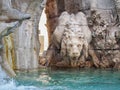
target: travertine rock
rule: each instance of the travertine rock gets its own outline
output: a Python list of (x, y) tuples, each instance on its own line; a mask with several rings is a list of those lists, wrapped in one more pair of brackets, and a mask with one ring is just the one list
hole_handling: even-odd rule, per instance
[[(11, 76), (16, 76), (16, 75), (13, 69), (14, 65), (13, 67), (13, 61), (15, 60), (11, 60), (15, 57), (13, 57), (14, 53), (14, 48), (13, 50), (14, 46), (12, 45), (13, 39), (12, 40), (11, 35), (9, 36), (6, 35), (10, 35), (8, 34), (13, 33), (15, 29), (15, 27), (17, 27), (19, 23), (18, 22), (14, 22), (8, 23), (0, 22), (0, 27), (1, 25), (0, 30), (1, 28), (0, 37), (0, 46), (1, 44), (0, 53), (0, 62), (1, 60), (0, 64), (2, 67), (7, 73), (8, 74)], [(4, 41), (5, 39), (5, 43)]]
[[(61, 58), (60, 53), (61, 45), (60, 47), (61, 41), (60, 39), (63, 34), (64, 30), (65, 27), (61, 25), (62, 26), (58, 26), (60, 25), (59, 19), (62, 12), (67, 11), (66, 15), (71, 14), (70, 16), (73, 16), (80, 11), (84, 13), (87, 18), (90, 18), (91, 22), (89, 26), (90, 29), (92, 33), (92, 40), (91, 47), (96, 50), (89, 50), (89, 54), (94, 58), (91, 60), (91, 57), (89, 60), (94, 61), (93, 62), (94, 65), (91, 64), (91, 66), (106, 67), (114, 67), (114, 65), (110, 63), (116, 62), (115, 63), (115, 67), (119, 66), (119, 63), (114, 61), (119, 61), (120, 51), (119, 52), (120, 44), (120, 36), (119, 21), (118, 16), (120, 16), (119, 9), (119, 0), (47, 0), (46, 10), (47, 18), (47, 25), (49, 36), (50, 45), (48, 50), (46, 54), (46, 60), (51, 61), (47, 59), (58, 58), (62, 59)], [(16, 10), (14, 11), (18, 10), (21, 12), (28, 13), (32, 16), (30, 20), (25, 21), (24, 20), (22, 24), (13, 35), (9, 36), (4, 39), (6, 43), (5, 44), (6, 48), (3, 49), (9, 52), (5, 55), (7, 56), (8, 53), (9, 58), (7, 59), (11, 60), (9, 59), (15, 60), (15, 65), (14, 69), (29, 69), (38, 68), (39, 53), (39, 49), (38, 30), (37, 32), (38, 28), (39, 19), (46, 1), (46, 0), (42, 3), (42, 0), (12, 0), (12, 7), (10, 6), (11, 10), (8, 9), (7, 11)], [(81, 67), (83, 67), (88, 64), (90, 65), (91, 62), (85, 63), (85, 62), (73, 62), (71, 63), (73, 67), (77, 65), (75, 64), (81, 65)], [(68, 29), (78, 30), (79, 26), (77, 24), (76, 27), (71, 19), (70, 25), (71, 23), (70, 27), (68, 24)], [(1, 12), (0, 14), (3, 16), (0, 16), (1, 20), (9, 21), (8, 20), (9, 18), (13, 18), (12, 13), (4, 17)], [(86, 20), (84, 20), (78, 16), (77, 18), (76, 16), (76, 21), (85, 21), (86, 25)], [(14, 54), (10, 52), (12, 50), (13, 52), (13, 48), (15, 50)], [(10, 1), (8, 4), (4, 6), (11, 5)], [(54, 30), (58, 32), (55, 32), (56, 35), (53, 34)], [(3, 8), (3, 7), (0, 2), (0, 7)], [(83, 28), (87, 27), (85, 25), (85, 27), (83, 23)], [(57, 37), (53, 39), (54, 36), (58, 36)], [(3, 9), (4, 12), (7, 9)], [(64, 67), (66, 65), (66, 61), (65, 63)], [(6, 1), (8, 0), (4, 0), (4, 2)], [(10, 22), (12, 21), (14, 20), (10, 20)], [(62, 64), (58, 64), (58, 66), (60, 65)], [(54, 62), (54, 59), (53, 61), (50, 62)], [(8, 48), (9, 50), (6, 49)], [(96, 56), (97, 53), (97, 58)], [(60, 61), (62, 60), (57, 60)]]
[[(54, 32), (51, 40), (53, 40), (51, 46), (52, 44), (52, 48), (48, 49), (46, 57), (46, 60), (53, 65), (53, 64), (59, 67), (59, 66), (62, 67), (85, 67), (85, 63), (89, 52), (89, 56), (90, 54), (92, 58), (95, 66), (98, 67), (98, 65), (97, 65), (99, 62), (96, 56), (95, 55), (94, 51), (92, 51), (88, 52), (89, 45), (91, 41), (91, 32), (88, 26), (86, 16), (81, 12), (76, 13), (78, 14), (70, 14), (67, 12), (63, 12), (60, 16), (58, 20), (58, 26), (56, 28)], [(60, 61), (58, 59), (57, 54), (61, 54), (61, 58), (62, 57)], [(57, 53), (56, 49), (60, 50)]]
[(1, 9), (0, 8), (1, 13), (0, 20), (5, 21), (14, 20), (18, 20), (29, 19), (30, 18), (30, 14), (26, 14), (17, 10), (18, 9), (13, 8), (12, 5), (11, 0), (2, 0), (0, 1)]
[[(102, 8), (97, 9), (97, 8), (94, 9), (91, 14), (91, 18), (93, 21), (93, 26), (91, 26), (92, 34), (93, 32), (93, 37), (94, 37), (92, 41), (93, 45), (98, 57), (101, 62), (100, 63), (101, 67), (107, 68), (110, 67), (112, 68), (114, 65), (114, 61), (117, 57), (118, 60), (120, 54), (115, 52), (120, 52), (119, 50), (120, 48), (118, 42), (118, 41), (120, 38), (117, 36), (119, 36), (118, 34), (120, 30), (118, 23), (119, 23), (118, 20), (119, 22), (117, 15), (117, 13), (115, 9), (115, 4), (114, 4), (110, 6), (107, 5), (104, 11)], [(107, 4), (111, 3), (111, 5), (113, 1), (107, 0), (111, 2), (108, 3)], [(117, 38), (119, 38), (119, 39), (117, 41)], [(98, 7), (97, 5), (96, 7)], [(115, 13), (112, 13), (113, 12)]]
[[(52, 31), (50, 35), (51, 35), (56, 36), (54, 35), (55, 34), (59, 37), (58, 38), (50, 39), (54, 41), (53, 43), (52, 41), (48, 50), (51, 54), (52, 56), (50, 57), (54, 57), (58, 54), (55, 53), (59, 53), (59, 49), (61, 49), (60, 45), (61, 41), (60, 39), (63, 34), (63, 30), (64, 31), (61, 27), (61, 29), (52, 29), (56, 27), (57, 28), (62, 26), (59, 26), (59, 18), (58, 17), (63, 12), (66, 10), (68, 13), (69, 14), (73, 13), (75, 14), (79, 12), (80, 10), (85, 13), (86, 17), (88, 18), (88, 22), (90, 29), (92, 33), (92, 41), (91, 45), (95, 48), (91, 48), (94, 50), (89, 50), (91, 56), (92, 55), (94, 57), (93, 64), (97, 66), (98, 64), (98, 67), (102, 67), (106, 68), (110, 67), (114, 67), (114, 60), (119, 60), (119, 56), (120, 54), (115, 52), (120, 52), (119, 50), (120, 46), (120, 39), (119, 19), (118, 17), (120, 13), (119, 12), (119, 3), (117, 2), (120, 2), (119, 0), (68, 0), (62, 0), (60, 1), (56, 0), (57, 2), (53, 5), (56, 6), (57, 6), (57, 10), (56, 9), (56, 7), (54, 7), (51, 9), (56, 11), (56, 15), (55, 12), (51, 15), (51, 13), (47, 13), (47, 15), (49, 15), (48, 19), (48, 24), (47, 24), (49, 28), (48, 30), (49, 32)], [(58, 24), (54, 24), (53, 22), (51, 26), (49, 23), (49, 22), (55, 19), (56, 18), (58, 18), (56, 21), (54, 22), (57, 22), (58, 20)], [(51, 17), (53, 15), (57, 16), (55, 17), (54, 17), (50, 19), (50, 15)], [(48, 4), (53, 1), (50, 0), (48, 0)], [(63, 2), (62, 5), (64, 7), (60, 7), (61, 2)], [(46, 11), (50, 11), (50, 7), (49, 10), (47, 7)], [(81, 20), (79, 16), (77, 19), (77, 20)], [(57, 51), (51, 50), (50, 52), (50, 49), (54, 49)], [(60, 64), (60, 67), (62, 62), (57, 65), (59, 66)], [(97, 58), (95, 54), (95, 52), (97, 54)], [(66, 61), (65, 63), (64, 67), (66, 65)], [(55, 30), (55, 32), (54, 34), (53, 31)], [(53, 47), (52, 45), (54, 43)], [(54, 0), (54, 2), (56, 1)], [(89, 20), (90, 18), (90, 22)], [(64, 28), (64, 26), (62, 27)], [(72, 26), (71, 27), (72, 29)], [(54, 46), (55, 45), (55, 48)], [(55, 54), (52, 54), (53, 53)]]
[(24, 12), (31, 14), (31, 19), (29, 20), (24, 21), (20, 27), (19, 27), (17, 32), (14, 33), (14, 39), (15, 53), (16, 57), (15, 64), (16, 65), (15, 69), (20, 69), (20, 70), (24, 69), (27, 70), (34, 69), (38, 68), (39, 52), (40, 48), (39, 50), (40, 44), (39, 46), (38, 27), (40, 18), (43, 8), (43, 3), (41, 7), (42, 0), (15, 0), (15, 4), (13, 5), (15, 5), (17, 9), (19, 9)]
[[(29, 13), (31, 16), (31, 18), (32, 19), (23, 21), (20, 27), (15, 30), (17, 31), (13, 34), (4, 38), (4, 59), (8, 61), (9, 61), (9, 65), (14, 69), (25, 70), (35, 69), (38, 68), (39, 52), (39, 46), (38, 32), (38, 28), (40, 16), (44, 7), (45, 2), (41, 3), (44, 0), (12, 0), (12, 2), (11, 4), (11, 2), (7, 2), (7, 4), (4, 2), (9, 1), (7, 0), (1, 0), (4, 5), (5, 6), (2, 6), (3, 9), (1, 10), (5, 11), (7, 11), (3, 13), (8, 16), (10, 20), (11, 23), (13, 20), (14, 19), (18, 20), (25, 19), (27, 16), (27, 19), (29, 15), (25, 14), (23, 13), (25, 13)], [(16, 16), (14, 17), (13, 18), (12, 14), (14, 14), (18, 16)], [(9, 20), (5, 20), (3, 21), (7, 21)], [(9, 25), (8, 23), (9, 27), (11, 24)], [(19, 10), (20, 12), (18, 12)], [(41, 4), (42, 3), (42, 6)], [(14, 12), (15, 10), (15, 13)], [(18, 15), (17, 14), (20, 14)], [(19, 16), (20, 15), (20, 17)]]

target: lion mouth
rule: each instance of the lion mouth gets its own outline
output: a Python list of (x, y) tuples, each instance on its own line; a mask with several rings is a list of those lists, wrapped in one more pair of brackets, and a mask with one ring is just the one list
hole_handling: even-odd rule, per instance
[(78, 57), (74, 57), (76, 56), (72, 57), (72, 60), (78, 60)]

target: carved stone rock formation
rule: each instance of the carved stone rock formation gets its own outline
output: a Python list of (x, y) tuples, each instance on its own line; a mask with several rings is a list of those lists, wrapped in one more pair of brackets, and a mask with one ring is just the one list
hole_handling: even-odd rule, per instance
[(17, 20), (29, 19), (30, 18), (30, 14), (28, 14), (21, 12), (16, 9), (15, 10), (12, 6), (11, 0), (1, 0), (0, 3), (1, 7), (0, 12), (1, 10), (0, 20), (3, 21)]
[[(55, 30), (52, 37), (51, 41), (52, 43), (52, 47), (51, 45), (50, 50), (48, 49), (46, 57), (49, 61), (51, 65), (55, 65), (56, 63), (56, 66), (64, 67), (68, 66), (69, 67), (84, 67), (85, 65), (86, 59), (87, 61), (88, 54), (88, 52), (91, 56), (96, 67), (98, 67), (98, 65), (97, 65), (99, 62), (95, 54), (93, 51), (89, 53), (88, 51), (89, 45), (91, 41), (91, 32), (88, 26), (86, 16), (81, 12), (76, 13), (78, 14), (68, 14), (68, 12), (63, 12), (58, 19), (58, 25)], [(59, 58), (61, 58), (60, 62), (58, 59)], [(62, 55), (59, 57), (58, 56), (60, 54)], [(56, 50), (57, 48), (58, 52)]]
[[(12, 57), (14, 54), (14, 50), (11, 48), (14, 48), (12, 44), (11, 46), (12, 43), (7, 41), (11, 40), (9, 41), (13, 40), (11, 38), (11, 34), (9, 37), (8, 35), (14, 32), (15, 28), (19, 26), (19, 22), (15, 21), (17, 22), (6, 23), (2, 22), (0, 22), (0, 30), (1, 28), (0, 37), (0, 46), (1, 44), (0, 53), (1, 56), (0, 57), (1, 62), (0, 63), (3, 69), (11, 76), (16, 76), (15, 72), (13, 70), (13, 64), (12, 63), (14, 62), (11, 61)], [(7, 37), (6, 42), (8, 42), (8, 45), (6, 45), (6, 43), (3, 45), (5, 37), (6, 39)]]
[[(13, 22), (15, 20), (20, 20), (19, 22), (21, 22), (21, 26), (16, 29), (13, 27), (12, 27), (12, 23), (10, 24), (9, 22), (7, 27), (11, 26), (10, 29), (8, 28), (7, 29), (8, 32), (7, 33), (3, 39), (3, 46), (2, 57), (3, 60), (7, 61), (8, 64), (11, 70), (12, 69), (17, 70), (15, 69), (24, 70), (29, 70), (38, 68), (39, 50), (39, 46), (38, 31), (39, 19), (40, 17), (45, 4), (45, 2), (42, 3), (43, 0), (12, 0), (12, 3), (11, 0), (1, 0), (0, 2), (2, 11), (3, 11), (0, 15), (1, 15), (0, 18), (4, 16), (2, 16), (4, 13), (6, 18), (7, 16), (7, 19), (2, 19), (2, 22), (0, 22), (1, 26), (3, 21), (7, 22), (10, 20), (10, 22)], [(30, 20), (26, 20), (22, 22), (21, 19), (24, 20), (24, 19), (28, 19), (30, 16), (31, 14), (31, 18)], [(10, 35), (7, 35), (9, 34), (14, 31), (14, 30), (14, 28), (17, 31)], [(24, 14), (26, 13), (30, 13), (28, 14)], [(22, 13), (23, 11), (24, 13)], [(5, 31), (4, 33), (6, 33)], [(3, 33), (2, 35), (4, 35)]]
[[(52, 11), (53, 10), (58, 11), (51, 14), (50, 11), (51, 10), (50, 8), (46, 8), (46, 11), (49, 11), (47, 14), (48, 23), (47, 26), (49, 27), (48, 32), (52, 32), (48, 34), (53, 37), (50, 38), (51, 42), (49, 48), (46, 54), (48, 62), (49, 60), (49, 58), (55, 58), (59, 57), (59, 55), (61, 48), (60, 43), (61, 45), (61, 38), (63, 34), (65, 26), (64, 25), (64, 24), (60, 26), (60, 20), (62, 14), (65, 15), (63, 16), (68, 18), (64, 19), (66, 18), (61, 19), (61, 21), (66, 22), (66, 20), (70, 17), (66, 15), (73, 13), (75, 14), (79, 12), (80, 10), (85, 13), (85, 15), (87, 18), (89, 27), (91, 31), (92, 35), (91, 49), (89, 50), (90, 54), (94, 57), (93, 62), (93, 63), (96, 67), (107, 68), (111, 67), (111, 68), (115, 67), (119, 67), (119, 64), (115, 64), (120, 60), (119, 56), (120, 56), (120, 38), (119, 19), (119, 6), (118, 2), (120, 2), (119, 0), (68, 0), (61, 0), (61, 1), (55, 0), (48, 0), (47, 3), (48, 4), (54, 2), (56, 2), (52, 4), (56, 7), (52, 7)], [(59, 23), (57, 24), (51, 23), (53, 25), (50, 25), (50, 20), (51, 21), (55, 19), (56, 18), (56, 21), (54, 21)], [(63, 66), (67, 64), (64, 61), (59, 64), (59, 65)], [(61, 13), (65, 11), (65, 10), (69, 13)], [(79, 16), (77, 20), (81, 20)], [(56, 16), (54, 17), (52, 17), (54, 14)], [(63, 7), (59, 7), (62, 5)], [(54, 64), (54, 61), (50, 61), (53, 62)], [(59, 58), (58, 61), (60, 61)], [(71, 28), (72, 30), (72, 25)], [(75, 28), (74, 25), (73, 27)], [(60, 3), (62, 2), (62, 4)], [(52, 18), (50, 18), (51, 16)], [(55, 28), (56, 26), (56, 30)], [(97, 54), (97, 58), (96, 56)], [(57, 10), (56, 9), (57, 7)], [(56, 38), (53, 38), (54, 37)], [(93, 47), (95, 48), (92, 48)]]
[[(120, 45), (120, 36), (119, 21), (120, 15), (119, 10), (120, 12), (119, 5), (120, 0), (47, 0), (46, 8), (47, 22), (47, 26), (49, 37), (50, 44), (48, 49), (46, 53), (46, 58), (47, 59), (42, 58), (41, 63), (44, 65), (48, 65), (49, 63), (63, 66), (67, 66), (69, 62), (64, 61), (64, 59), (62, 62), (62, 56), (60, 55), (61, 47), (61, 43), (64, 32), (65, 29), (70, 30), (80, 30), (77, 28), (82, 27), (81, 31), (85, 33), (84, 31), (88, 28), (87, 23), (88, 23), (91, 33), (89, 32), (88, 34), (92, 35), (92, 41), (90, 44), (88, 52), (89, 55), (87, 59), (80, 62), (76, 61), (71, 63), (71, 67), (76, 67), (78, 64), (81, 68), (88, 65), (88, 67), (92, 67), (94, 66), (104, 68), (114, 67), (115, 68), (119, 68), (120, 64), (119, 65), (120, 57), (120, 49), (119, 51)], [(12, 19), (10, 21), (13, 21), (13, 19), (18, 19), (16, 20), (27, 18), (29, 17), (29, 15), (23, 13), (27, 13), (31, 14), (31, 19), (29, 20), (23, 21), (22, 25), (18, 28), (17, 27), (17, 31), (13, 34), (4, 38), (4, 50), (4, 54), (7, 61), (13, 61), (13, 63), (15, 63), (10, 65), (15, 69), (19, 69), (21, 70), (25, 69), (27, 70), (31, 69), (38, 68), (39, 52), (39, 48), (38, 31), (38, 27), (39, 19), (45, 4), (46, 0), (42, 3), (43, 0), (12, 0), (12, 4), (10, 0), (1, 0), (0, 3), (1, 10), (3, 10), (3, 11), (0, 15), (0, 19), (4, 21), (9, 21), (10, 18)], [(86, 22), (86, 18), (76, 17), (75, 21), (70, 17), (72, 17), (76, 16), (78, 12), (82, 11), (86, 15), (84, 16), (88, 18)], [(81, 33), (77, 33), (78, 34), (82, 37)], [(85, 55), (84, 53), (83, 57), (87, 56), (87, 54)], [(45, 60), (49, 61), (46, 64)], [(8, 1), (8, 3), (7, 4), (4, 2)], [(65, 17), (61, 17), (62, 14)], [(66, 22), (68, 18), (69, 22)], [(76, 24), (80, 24), (81, 25), (76, 25)], [(88, 39), (91, 41), (91, 38)], [(63, 12), (66, 11), (68, 12)], [(67, 58), (69, 57), (64, 57)], [(56, 63), (59, 62), (61, 63)]]
[[(120, 57), (120, 50), (119, 52), (120, 46), (119, 48), (118, 39), (117, 41), (118, 37), (120, 40), (118, 33), (119, 35), (120, 30), (118, 22), (119, 21), (117, 15), (115, 11), (115, 6), (110, 5), (113, 7), (108, 7), (104, 10), (101, 9), (97, 10), (99, 9), (94, 9), (91, 13), (91, 18), (93, 23), (91, 27), (91, 28), (93, 35), (93, 39), (92, 41), (94, 48), (96, 51), (98, 57), (101, 62), (100, 66), (106, 68), (110, 67), (114, 67), (114, 60), (116, 60), (116, 58), (119, 62), (120, 60), (119, 55)], [(110, 13), (113, 12), (115, 13)]]
[[(39, 34), (38, 32), (39, 20), (42, 13), (44, 7), (43, 6), (44, 2), (43, 4), (41, 4), (43, 0), (14, 0), (13, 4), (15, 8), (16, 8), (23, 12), (29, 13), (31, 15), (31, 19), (29, 20), (24, 21), (20, 27), (18, 28), (17, 32), (15, 32), (13, 36), (14, 40), (15, 58), (15, 69), (22, 70), (28, 70), (35, 69), (39, 67), (38, 63), (39, 57), (39, 49), (40, 51), (39, 47), (40, 47), (38, 34)], [(24, 52), (24, 56), (23, 54)]]
[(46, 24), (48, 32), (48, 36), (49, 42), (51, 42), (51, 38), (52, 34), (53, 33), (55, 28), (56, 28), (57, 24), (58, 15), (57, 6), (57, 1), (55, 0), (47, 0), (46, 7), (45, 6), (46, 11), (45, 9), (47, 20), (47, 24)]

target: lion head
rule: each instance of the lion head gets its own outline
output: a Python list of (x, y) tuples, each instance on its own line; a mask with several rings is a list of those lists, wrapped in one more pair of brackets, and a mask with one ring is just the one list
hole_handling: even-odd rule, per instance
[(72, 59), (78, 59), (80, 57), (84, 47), (84, 50), (87, 50), (86, 46), (87, 47), (88, 47), (85, 41), (83, 36), (85, 35), (82, 35), (82, 32), (81, 35), (74, 32), (70, 30), (65, 30), (65, 32), (64, 32), (61, 44), (61, 55), (63, 56), (67, 56), (71, 58)]

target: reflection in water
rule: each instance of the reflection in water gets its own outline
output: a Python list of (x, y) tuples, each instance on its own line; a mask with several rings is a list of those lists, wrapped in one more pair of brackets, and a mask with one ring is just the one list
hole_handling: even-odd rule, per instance
[[(9, 82), (9, 85), (6, 84), (6, 87), (9, 86), (10, 90), (119, 90), (120, 88), (120, 71), (104, 70), (87, 69), (79, 70), (55, 70), (45, 69), (41, 69), (41, 70), (34, 72), (24, 72), (18, 73), (18, 76), (12, 81), (15, 83), (11, 84)], [(2, 90), (1, 88), (1, 84), (0, 86), (0, 90)]]
[(37, 81), (43, 82), (41, 83), (46, 85), (50, 83), (49, 82), (51, 79), (52, 78), (48, 76), (50, 75), (47, 75), (44, 71), (43, 74), (42, 72), (36, 80)]

